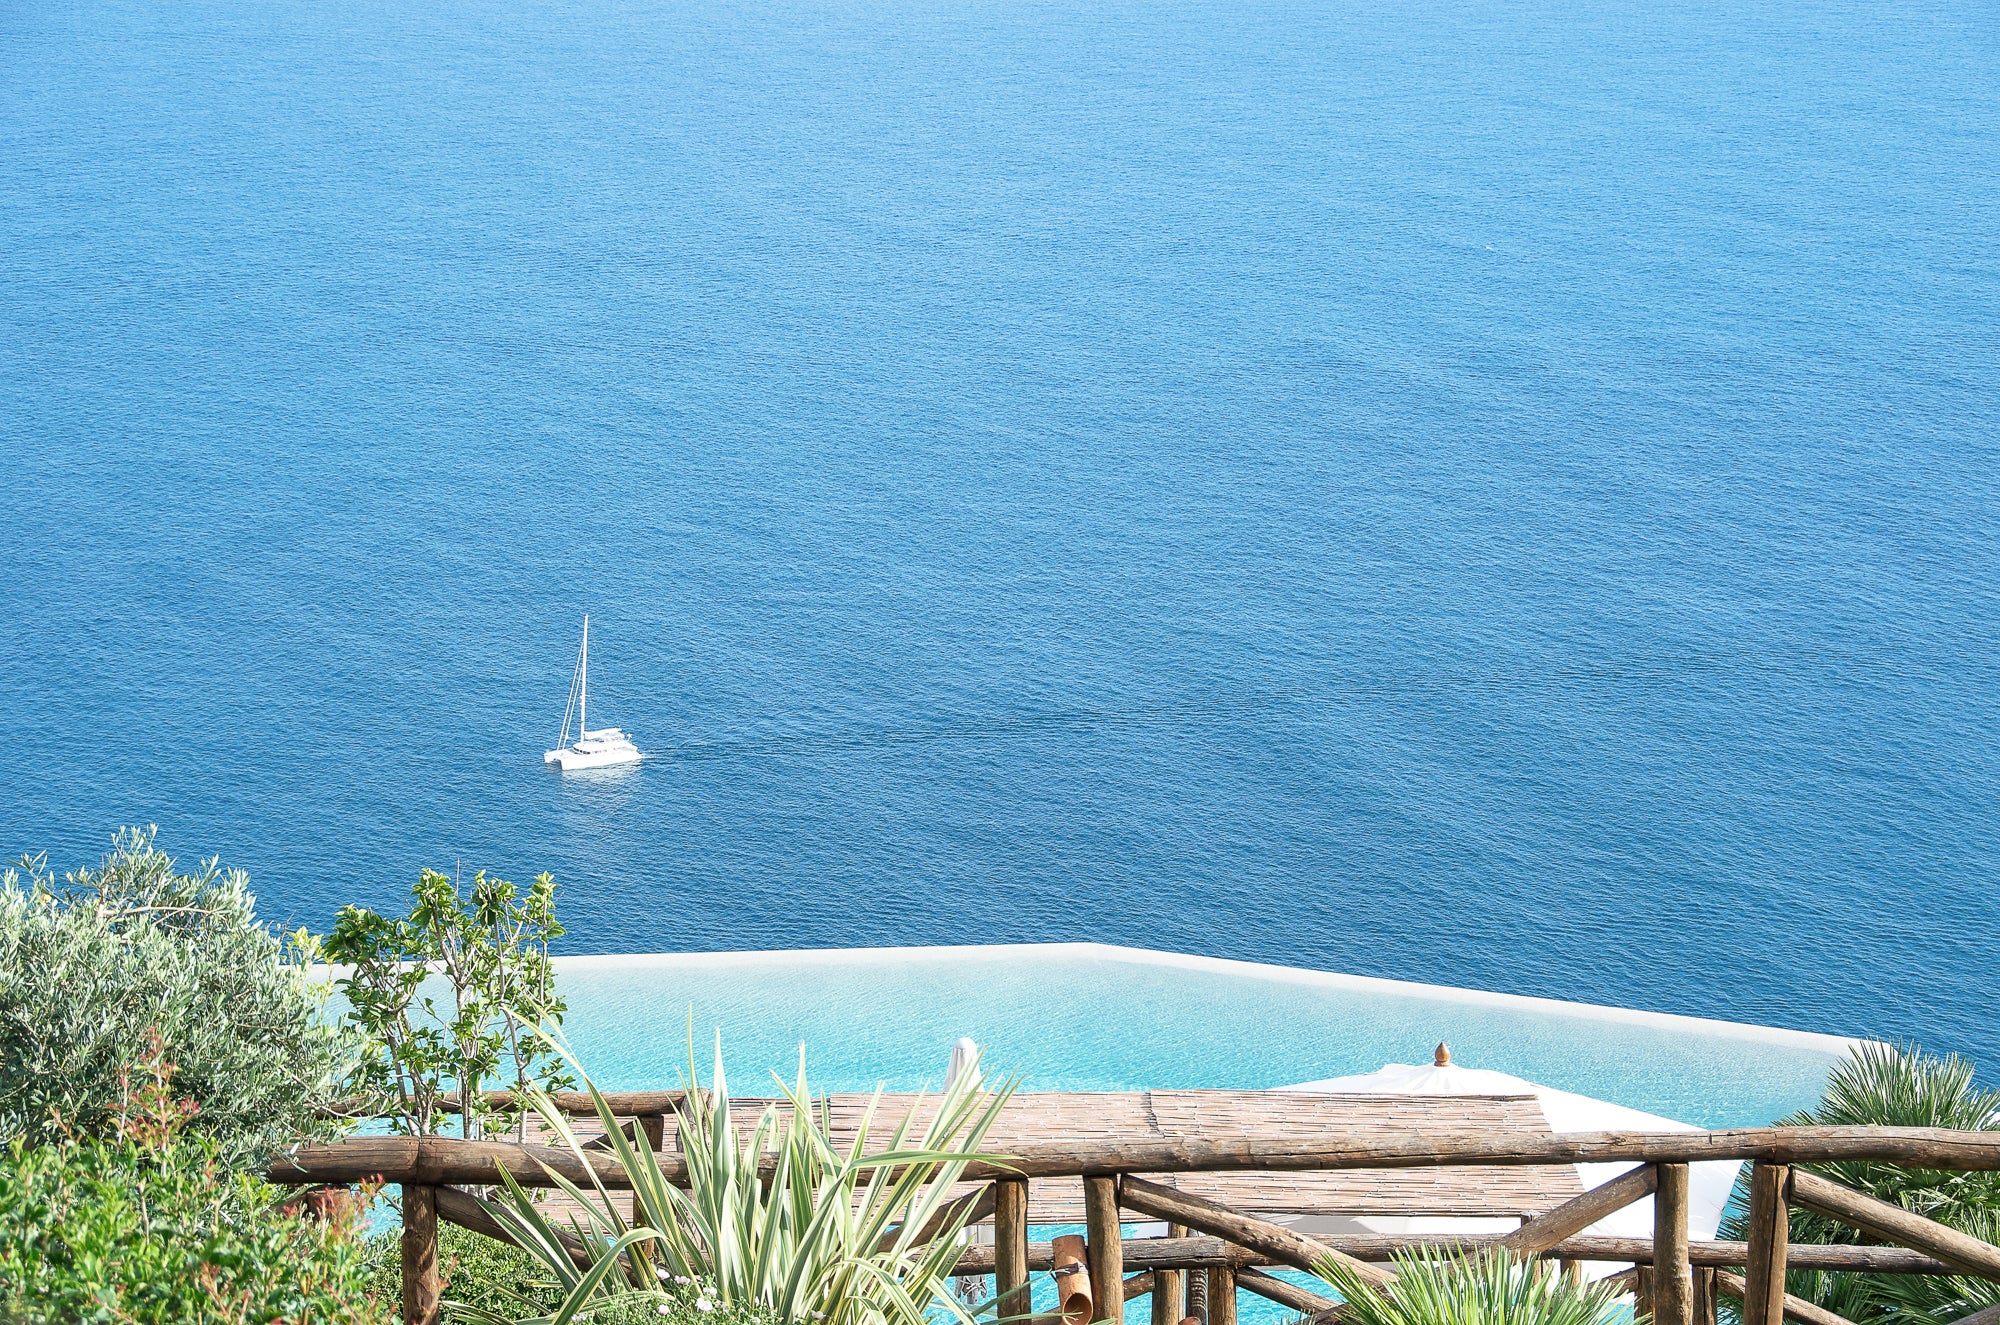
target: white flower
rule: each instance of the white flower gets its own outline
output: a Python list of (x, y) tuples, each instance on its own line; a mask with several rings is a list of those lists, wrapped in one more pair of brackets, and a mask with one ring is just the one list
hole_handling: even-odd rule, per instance
[(712, 1311), (714, 1307), (714, 1303), (709, 1299), (705, 1297), (701, 1297), (696, 1299), (695, 1306), (698, 1311), (706, 1313)]
[(672, 1310), (671, 1304), (665, 1303), (659, 1303), (656, 1308), (659, 1315), (670, 1315)]
[(672, 1275), (673, 1280), (676, 1284), (687, 1285), (693, 1282), (691, 1278), (680, 1275)]
[(663, 1267), (656, 1268), (656, 1275), (659, 1280), (666, 1281), (669, 1277), (669, 1271)]

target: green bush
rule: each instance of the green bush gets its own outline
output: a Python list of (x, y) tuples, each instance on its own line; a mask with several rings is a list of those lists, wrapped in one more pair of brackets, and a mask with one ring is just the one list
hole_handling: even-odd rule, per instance
[[(1975, 1086), (1973, 1064), (1955, 1055), (1933, 1056), (1918, 1048), (1864, 1042), (1834, 1069), (1819, 1105), (1779, 1120), (1778, 1125), (1875, 1125), (1979, 1131), (2000, 1128), (2000, 1093)], [(1954, 1320), (2000, 1301), (2000, 1285), (1991, 1281), (1940, 1277), (1793, 1271), (1787, 1275), (1787, 1291), (1865, 1325), (1925, 1325)], [(2000, 1240), (2000, 1173), (1913, 1169), (1870, 1160), (1797, 1166), (1989, 1241)], [(1853, 1245), (1878, 1241), (1847, 1225), (1810, 1211), (1794, 1208), (1789, 1217), (1789, 1238), (1794, 1244)], [(1738, 1240), (1746, 1237), (1749, 1171), (1747, 1166), (1718, 1236)]]
[(176, 1135), (189, 1114), (185, 1102), (171, 1104), (155, 1049), (152, 1079), (122, 1101), (109, 1136), (61, 1139), (38, 1146), (17, 1135), (0, 1155), (0, 1319), (17, 1325), (254, 1325), (311, 1321), (318, 1325), (389, 1325), (395, 1303), (372, 1301), (366, 1292), (367, 1268), (351, 1215), (322, 1223), (284, 1210), (287, 1194), (256, 1177), (227, 1170), (214, 1137)]
[(116, 1103), (121, 1070), (150, 1032), (159, 1034), (178, 1069), (177, 1087), (199, 1107), (190, 1131), (214, 1138), (224, 1162), (241, 1167), (298, 1138), (332, 1130), (320, 1114), (358, 1054), (354, 1038), (321, 1015), (325, 992), (256, 919), (245, 875), (207, 862), (193, 873), (180, 873), (149, 830), (122, 830), (99, 868), (74, 871), (59, 885), (36, 857), (0, 875), (0, 1140), (19, 1136), (36, 1145), (66, 1134), (105, 1135)]
[[(537, 1259), (515, 1247), (453, 1225), (439, 1224), (439, 1264), (445, 1292), (447, 1318), (460, 1321), (498, 1318), (517, 1321), (555, 1314), (563, 1304), (564, 1292)], [(657, 1293), (621, 1303), (596, 1302), (575, 1319), (595, 1325), (775, 1325), (775, 1317), (763, 1310), (725, 1306), (704, 1295), (697, 1283), (680, 1284), (668, 1280)], [(400, 1231), (391, 1229), (373, 1235), (367, 1242), (371, 1292), (381, 1301), (397, 1301), (401, 1284)]]

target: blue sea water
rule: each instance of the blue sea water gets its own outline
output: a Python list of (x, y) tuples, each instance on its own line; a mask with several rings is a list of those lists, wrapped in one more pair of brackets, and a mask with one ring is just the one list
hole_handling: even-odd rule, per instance
[[(117, 823), (159, 822), (166, 847), (247, 866), (272, 917), (323, 926), (344, 901), (391, 905), (422, 863), (558, 876), (574, 952), (1093, 939), (1840, 1032), (1912, 1036), (2000, 1064), (1992, 1010), (2000, 769), (2000, 10), (1978, 0), (1227, 0), (425, 0), (20, 0), (0, 6), (0, 615), (0, 850), (93, 860)], [(623, 724), (655, 758), (621, 774), (546, 771), (583, 612), (593, 617), (593, 721)]]

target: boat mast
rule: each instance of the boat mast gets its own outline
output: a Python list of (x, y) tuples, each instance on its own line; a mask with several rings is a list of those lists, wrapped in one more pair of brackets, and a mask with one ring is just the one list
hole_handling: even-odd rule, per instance
[(584, 615), (582, 643), (579, 660), (579, 740), (584, 739), (588, 735), (587, 720), (587, 664), (588, 642), (588, 614)]

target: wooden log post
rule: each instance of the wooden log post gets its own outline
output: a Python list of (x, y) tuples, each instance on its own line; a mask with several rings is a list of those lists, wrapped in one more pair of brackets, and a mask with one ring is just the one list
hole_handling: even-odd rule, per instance
[(1092, 1319), (1122, 1325), (1124, 1319), (1122, 1230), (1120, 1223), (1118, 1191), (1119, 1181), (1115, 1174), (1084, 1177), (1087, 1257), (1095, 1313)]
[(1654, 1199), (1654, 1250), (1651, 1287), (1652, 1319), (1659, 1325), (1693, 1325), (1692, 1277), (1689, 1256), (1689, 1170), (1685, 1164), (1657, 1164), (1658, 1179)]
[[(1184, 1277), (1180, 1270), (1154, 1269), (1151, 1299), (1151, 1325), (1177, 1325), (1184, 1315), (1183, 1298)], [(1169, 1223), (1165, 1231), (1168, 1238), (1184, 1236), (1186, 1231), (1183, 1226)]]
[(1634, 1313), (1636, 1317), (1650, 1318), (1653, 1311), (1653, 1296), (1654, 1274), (1652, 1267), (1644, 1265), (1634, 1267), (1635, 1276), (1633, 1289), (1635, 1297)]
[(1028, 1182), (1022, 1179), (1003, 1179), (995, 1182), (995, 1235), (994, 1258), (995, 1289), (999, 1317), (1026, 1316), (1031, 1310), (1028, 1256)]
[(1206, 1325), (1236, 1325), (1236, 1282), (1234, 1270), (1227, 1266), (1214, 1266), (1209, 1269), (1207, 1283), (1208, 1312)]
[(401, 1238), (402, 1305), (404, 1325), (435, 1325), (440, 1318), (441, 1288), (438, 1260), (437, 1193), (433, 1186), (406, 1184), (402, 1186), (402, 1214), (403, 1226)]
[(1714, 1267), (1702, 1266), (1693, 1268), (1691, 1275), (1691, 1315), (1692, 1325), (1717, 1325), (1716, 1288)]
[(1753, 1165), (1748, 1240), (1748, 1260), (1742, 1314), (1743, 1325), (1780, 1325), (1785, 1317), (1786, 1256), (1788, 1245), (1789, 1215), (1786, 1200), (1789, 1172), (1787, 1166), (1759, 1161)]
[(1186, 1277), (1186, 1302), (1187, 1316), (1183, 1318), (1183, 1325), (1188, 1321), (1194, 1321), (1199, 1325), (1205, 1325), (1208, 1308), (1208, 1267), (1198, 1267), (1188, 1270)]

